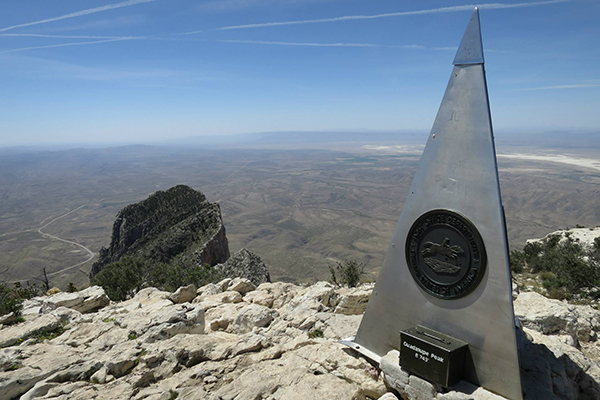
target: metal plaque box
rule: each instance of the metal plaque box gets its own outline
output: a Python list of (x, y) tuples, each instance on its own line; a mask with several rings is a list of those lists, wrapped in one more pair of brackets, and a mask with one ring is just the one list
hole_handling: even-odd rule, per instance
[(431, 329), (419, 325), (400, 332), (400, 364), (404, 369), (429, 381), (439, 384), (444, 387), (452, 386), (462, 379), (468, 347), (467, 343)]

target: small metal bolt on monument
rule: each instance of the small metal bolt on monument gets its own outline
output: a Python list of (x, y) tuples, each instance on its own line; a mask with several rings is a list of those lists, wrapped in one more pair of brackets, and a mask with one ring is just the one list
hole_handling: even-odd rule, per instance
[(522, 396), (504, 214), (501, 199), (485, 73), (478, 9), (475, 8), (453, 63), (454, 67), (444, 96), (378, 278), (356, 337), (341, 341), (377, 363), (391, 350), (400, 350), (400, 366), (407, 371), (448, 388), (463, 379), (513, 400), (522, 400)]

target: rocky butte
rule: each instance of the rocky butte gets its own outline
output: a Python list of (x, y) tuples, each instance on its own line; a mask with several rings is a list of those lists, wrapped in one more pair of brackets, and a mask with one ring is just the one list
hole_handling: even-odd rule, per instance
[(229, 257), (229, 248), (219, 206), (215, 203), (210, 203), (202, 193), (182, 184), (165, 191), (158, 191), (142, 202), (129, 205), (119, 212), (113, 225), (111, 241), (109, 247), (100, 249), (99, 260), (92, 266), (91, 277), (99, 273), (105, 265), (116, 261), (125, 256), (133, 256), (156, 262), (169, 262), (177, 256), (182, 256), (188, 264), (207, 264), (211, 266), (225, 262)]

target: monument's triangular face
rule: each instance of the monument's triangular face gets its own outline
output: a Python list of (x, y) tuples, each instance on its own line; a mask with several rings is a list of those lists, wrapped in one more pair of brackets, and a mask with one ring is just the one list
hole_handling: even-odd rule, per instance
[(420, 325), (468, 342), (470, 352), (465, 379), (511, 399), (518, 400), (522, 398), (508, 258), (507, 240), (499, 184), (484, 68), (478, 10), (475, 9), (455, 59), (455, 65), (407, 199), (360, 327), (352, 345), (362, 353), (376, 360), (390, 350), (400, 348), (399, 331)]

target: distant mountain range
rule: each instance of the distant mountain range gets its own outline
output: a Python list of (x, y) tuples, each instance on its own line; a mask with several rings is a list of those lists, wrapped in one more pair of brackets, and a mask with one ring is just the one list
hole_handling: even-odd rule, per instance
[(226, 135), (196, 136), (177, 139), (162, 143), (166, 145), (205, 146), (223, 147), (222, 146), (244, 147), (248, 146), (253, 147), (263, 145), (274, 146), (297, 146), (314, 144), (333, 143), (384, 143), (421, 144), (425, 142), (427, 133), (423, 131), (369, 132), (341, 132), (289, 131), (287, 132), (267, 132)]
[[(425, 145), (429, 131), (421, 130), (399, 130), (397, 131), (290, 131), (248, 133), (225, 135), (201, 135), (162, 141), (146, 142), (138, 143), (145, 145), (173, 147), (195, 147), (211, 149), (275, 148), (294, 149), (327, 148), (325, 144), (377, 144), (400, 145)], [(600, 131), (558, 131), (530, 132), (513, 130), (509, 131), (499, 130), (495, 132), (496, 144), (503, 146), (530, 146), (544, 148), (600, 148)], [(88, 148), (127, 147), (135, 144), (103, 143), (65, 143), (57, 144), (0, 147), (0, 155), (31, 153), (47, 151), (58, 151), (79, 148)]]
[[(228, 135), (198, 136), (177, 139), (162, 143), (169, 146), (225, 147), (234, 148), (270, 146), (280, 147), (309, 147), (315, 145), (330, 143), (362, 143), (367, 144), (380, 143), (410, 145), (425, 144), (427, 139), (428, 131), (408, 131), (336, 132), (316, 132), (312, 131), (282, 132), (269, 132)], [(580, 132), (562, 131), (534, 132), (529, 133), (500, 131), (495, 133), (496, 142), (500, 145), (509, 146), (529, 146), (549, 148), (600, 148), (600, 132)]]

